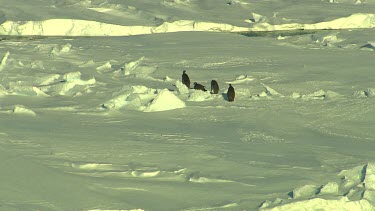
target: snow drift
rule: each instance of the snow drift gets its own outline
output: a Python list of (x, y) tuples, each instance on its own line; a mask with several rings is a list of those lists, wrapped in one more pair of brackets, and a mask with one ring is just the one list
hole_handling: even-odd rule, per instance
[(368, 164), (355, 167), (351, 169), (341, 171), (338, 175), (341, 181), (335, 182), (330, 182), (322, 186), (307, 185), (297, 188), (288, 194), (291, 198), (285, 200), (281, 199), (277, 199), (273, 201), (267, 201), (262, 204), (261, 210), (268, 211), (304, 210), (343, 210), (347, 211), (354, 210), (374, 210), (373, 203), (375, 191), (375, 168), (373, 163), (368, 163)]

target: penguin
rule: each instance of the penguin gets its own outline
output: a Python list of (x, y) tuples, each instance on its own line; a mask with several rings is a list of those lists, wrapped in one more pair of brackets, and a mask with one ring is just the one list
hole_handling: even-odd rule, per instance
[(234, 101), (235, 95), (235, 91), (231, 84), (229, 84), (229, 87), (227, 93), (227, 98), (229, 102), (230, 102)]
[(186, 70), (183, 70), (182, 79), (182, 83), (185, 84), (190, 90), (190, 81), (189, 77), (186, 73)]
[(199, 90), (205, 91), (206, 93), (207, 89), (206, 91), (205, 86), (202, 85), (197, 83), (198, 82), (194, 82), (194, 89)]
[(219, 88), (219, 86), (216, 80), (212, 80), (211, 83), (211, 93), (214, 94), (218, 94)]

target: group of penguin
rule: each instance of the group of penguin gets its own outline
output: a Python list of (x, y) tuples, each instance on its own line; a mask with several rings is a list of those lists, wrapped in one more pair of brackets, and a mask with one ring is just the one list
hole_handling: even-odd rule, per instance
[[(235, 91), (231, 84), (229, 84), (229, 87), (227, 93), (227, 100), (230, 102), (234, 101), (235, 95)], [(182, 79), (182, 83), (188, 87), (190, 90), (190, 79), (188, 75), (186, 74), (186, 70), (183, 70)], [(219, 90), (219, 86), (216, 80), (212, 80), (211, 83), (211, 93), (214, 94), (218, 94)], [(206, 92), (207, 91), (203, 85), (199, 84), (196, 82), (194, 82), (194, 87), (192, 87), (196, 90), (201, 90)]]

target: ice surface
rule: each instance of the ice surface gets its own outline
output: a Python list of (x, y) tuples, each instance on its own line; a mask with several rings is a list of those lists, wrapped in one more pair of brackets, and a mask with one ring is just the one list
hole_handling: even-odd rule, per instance
[[(4, 0), (0, 9), (0, 156), (2, 171), (0, 177), (0, 207), (4, 210), (374, 210), (375, 200), (373, 163), (375, 159), (374, 104), (374, 1), (320, 1), (312, 0), (300, 1), (198, 0), (146, 0), (142, 1), (86, 0), (36, 1)], [(212, 79), (217, 80), (221, 88), (218, 94), (189, 89), (180, 82), (182, 70), (187, 70), (191, 79), (208, 87)], [(236, 89), (236, 100), (232, 104), (225, 101), (229, 82)]]

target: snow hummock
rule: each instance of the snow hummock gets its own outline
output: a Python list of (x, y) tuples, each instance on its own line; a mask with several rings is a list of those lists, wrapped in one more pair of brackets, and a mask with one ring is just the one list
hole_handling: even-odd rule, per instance
[(146, 87), (147, 86), (132, 86), (131, 88), (127, 87), (115, 94), (115, 97), (108, 101), (102, 105), (103, 108), (112, 109), (116, 109), (116, 110), (124, 108), (128, 109), (141, 111), (146, 112), (153, 112), (171, 110), (186, 107), (185, 103), (181, 100), (174, 94), (170, 91), (166, 89), (158, 90)]
[(179, 80), (176, 80), (175, 85), (177, 89), (177, 91), (181, 94), (188, 94), (189, 92), (189, 88)]
[(20, 114), (27, 115), (36, 116), (36, 113), (30, 109), (29, 109), (22, 105), (18, 105), (14, 106), (14, 107), (12, 111), (15, 114)]
[(373, 204), (375, 192), (375, 168), (373, 163), (368, 163), (368, 164), (355, 167), (351, 169), (341, 171), (338, 175), (341, 181), (337, 182), (329, 182), (326, 184), (320, 186), (312, 185), (307, 185), (294, 189), (290, 194), (291, 198), (285, 200), (278, 198), (273, 201), (266, 201), (261, 205), (260, 210), (269, 211), (305, 210), (348, 210), (346, 211), (355, 210), (374, 210), (375, 208)]
[(153, 112), (171, 110), (186, 107), (185, 103), (181, 100), (175, 95), (173, 93), (166, 89), (164, 89), (160, 91), (149, 105), (145, 108), (144, 112)]
[(198, 102), (205, 101), (211, 99), (212, 99), (212, 97), (210, 93), (211, 92), (205, 91), (207, 92), (200, 90), (193, 90), (189, 96), (188, 99), (188, 101), (193, 101)]
[(94, 78), (87, 80), (82, 80), (81, 77), (81, 72), (79, 71), (75, 71), (77, 72), (72, 72), (68, 73), (63, 76), (62, 86), (59, 93), (61, 95), (69, 95), (73, 96), (79, 92), (80, 91), (85, 90), (87, 91), (90, 86), (95, 84), (96, 82), (95, 78)]

